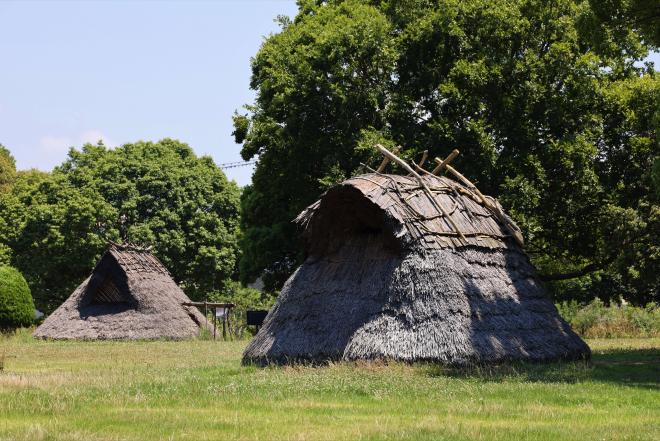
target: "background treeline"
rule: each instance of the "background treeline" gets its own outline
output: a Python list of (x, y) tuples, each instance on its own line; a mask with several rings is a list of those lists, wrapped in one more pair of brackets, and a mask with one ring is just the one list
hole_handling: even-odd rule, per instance
[(251, 186), (242, 195), (241, 277), (247, 281), (263, 274), (268, 287), (278, 288), (301, 260), (300, 249), (291, 219), (332, 184), (361, 171), (360, 163), (378, 164), (373, 144), (402, 145), (404, 158), (417, 161), (427, 148), (431, 157), (445, 157), (454, 147), (463, 152), (455, 164), (486, 193), (497, 197), (524, 232), (528, 251), (557, 299), (625, 298), (640, 305), (656, 298), (660, 289), (660, 168), (658, 138), (660, 123), (660, 79), (655, 69), (641, 61), (659, 45), (660, 11), (656, 0), (575, 1), (505, 0), (422, 0), (320, 1), (302, 0), (295, 19), (280, 18), (281, 31), (266, 40), (252, 62), (252, 88), (257, 91), (256, 101), (234, 116), (235, 136), (245, 159), (259, 158)]
[(252, 184), (241, 191), (208, 157), (197, 157), (189, 146), (177, 141), (139, 142), (114, 149), (89, 144), (70, 151), (68, 158), (51, 172), (17, 171), (9, 150), (0, 147), (0, 265), (14, 265), (26, 278), (38, 309), (50, 313), (88, 274), (109, 240), (149, 244), (192, 299), (233, 299), (245, 307), (267, 305), (271, 299), (239, 285), (262, 276), (268, 291), (276, 291), (301, 260), (301, 248), (291, 220), (330, 186), (362, 170), (360, 163), (378, 164), (373, 144), (402, 145), (404, 158), (418, 160), (423, 150), (442, 158), (455, 148), (462, 150), (456, 165), (486, 193), (496, 196), (524, 231), (529, 255), (546, 279), (556, 300), (586, 303), (597, 297), (606, 300), (623, 298), (638, 306), (657, 299), (660, 288), (660, 170), (658, 131), (660, 127), (660, 79), (653, 67), (640, 61), (660, 45), (657, 2), (637, 0), (588, 1), (482, 0), (441, 0), (349, 1), (300, 1), (296, 18), (280, 17), (281, 31), (268, 37), (253, 60), (251, 87), (257, 91), (256, 101), (234, 116), (234, 134), (245, 160), (258, 158)]
[(127, 241), (153, 246), (154, 252), (171, 272), (174, 278), (193, 299), (233, 295), (238, 288), (230, 281), (237, 278), (240, 190), (208, 157), (197, 157), (188, 145), (168, 139), (157, 142), (140, 142), (110, 149), (102, 145), (84, 145), (81, 150), (72, 149), (64, 162), (50, 173), (33, 170), (16, 172), (14, 161), (6, 148), (0, 152), (0, 264), (12, 265), (22, 273), (30, 286), (36, 307), (47, 313), (55, 309), (88, 275), (109, 241)]

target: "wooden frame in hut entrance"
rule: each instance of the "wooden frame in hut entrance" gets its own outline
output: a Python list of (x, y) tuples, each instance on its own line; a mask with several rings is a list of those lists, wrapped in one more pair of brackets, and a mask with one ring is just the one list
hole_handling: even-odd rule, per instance
[(208, 324), (208, 309), (210, 308), (213, 312), (213, 337), (216, 341), (218, 319), (221, 319), (222, 323), (222, 330), (223, 340), (227, 339), (228, 334), (231, 340), (232, 331), (230, 317), (231, 310), (236, 306), (232, 303), (220, 303), (203, 301), (205, 302), (189, 302), (181, 304), (184, 306), (189, 306), (204, 307), (204, 315)]

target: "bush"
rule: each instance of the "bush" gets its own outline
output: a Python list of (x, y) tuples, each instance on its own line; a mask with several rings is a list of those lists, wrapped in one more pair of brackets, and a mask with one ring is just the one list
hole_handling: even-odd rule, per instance
[(660, 307), (655, 303), (650, 303), (644, 307), (636, 307), (625, 304), (620, 305), (614, 304), (607, 306), (598, 298), (585, 305), (581, 305), (575, 300), (563, 302), (557, 305), (559, 312), (577, 333), (586, 338), (650, 337), (660, 336)]
[(23, 276), (14, 268), (7, 266), (0, 266), (0, 329), (11, 329), (31, 325), (34, 321), (34, 305), (30, 290)]

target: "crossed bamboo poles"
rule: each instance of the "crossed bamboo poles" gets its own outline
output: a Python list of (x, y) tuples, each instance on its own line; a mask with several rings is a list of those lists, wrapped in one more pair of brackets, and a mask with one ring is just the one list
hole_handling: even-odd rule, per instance
[[(474, 184), (449, 164), (460, 154), (458, 150), (454, 149), (443, 161), (441, 158), (433, 158), (437, 165), (431, 172), (425, 171), (422, 167), (428, 155), (428, 151), (424, 152), (423, 157), (419, 164), (414, 164), (414, 167), (422, 173), (436, 176), (441, 174), (445, 170), (453, 175), (468, 188), (471, 197), (490, 211), (505, 227), (518, 245), (524, 247), (524, 240), (521, 232), (517, 227), (503, 212), (493, 198), (484, 196)], [(376, 171), (382, 173), (391, 160), (399, 165), (417, 180), (431, 204), (439, 213), (447, 219), (451, 226), (462, 240), (467, 243), (466, 238), (458, 226), (451, 217), (435, 199), (430, 189), (424, 181), (421, 175), (414, 170), (410, 165), (396, 155), (401, 150), (400, 146), (391, 151), (379, 144), (375, 144), (375, 148), (384, 156), (383, 160)]]

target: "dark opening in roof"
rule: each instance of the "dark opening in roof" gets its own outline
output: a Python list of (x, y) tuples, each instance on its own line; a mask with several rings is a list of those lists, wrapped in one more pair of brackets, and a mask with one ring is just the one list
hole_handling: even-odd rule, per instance
[(130, 303), (131, 299), (116, 286), (111, 277), (106, 277), (104, 281), (92, 292), (89, 300), (91, 305), (98, 304), (121, 303)]

